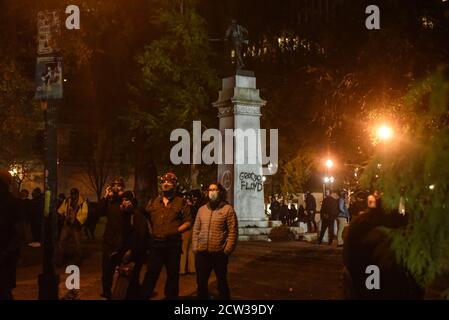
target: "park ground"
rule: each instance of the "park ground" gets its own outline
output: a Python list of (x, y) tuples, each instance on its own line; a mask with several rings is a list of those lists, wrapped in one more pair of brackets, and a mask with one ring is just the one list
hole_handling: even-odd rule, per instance
[[(229, 266), (229, 283), (233, 299), (264, 300), (270, 299), (277, 300), (324, 300), (343, 299), (343, 289), (341, 284), (342, 260), (342, 249), (335, 246), (321, 245), (298, 241), (292, 241), (272, 242), (264, 241), (262, 242), (239, 242), (236, 250), (230, 259)], [(97, 240), (83, 240), (83, 263), (80, 269), (81, 277), (80, 281), (79, 300), (101, 300), (101, 237), (97, 235)], [(17, 287), (14, 292), (15, 299), (22, 300), (33, 300), (38, 298), (37, 278), (41, 271), (42, 253), (41, 249), (26, 247), (23, 251), (19, 264), (17, 274)], [(180, 298), (191, 299), (196, 295), (196, 279), (194, 275), (180, 276)], [(449, 284), (449, 277), (445, 277), (426, 291), (426, 299), (437, 299), (444, 288), (444, 283)], [(56, 270), (60, 276), (59, 294), (62, 298), (67, 292), (65, 285), (66, 274), (64, 267)], [(156, 287), (156, 295), (151, 299), (162, 299), (165, 279), (165, 272), (163, 271)], [(215, 276), (212, 274), (210, 281), (211, 294), (215, 293), (216, 283)], [(101, 234), (101, 229), (96, 233)]]

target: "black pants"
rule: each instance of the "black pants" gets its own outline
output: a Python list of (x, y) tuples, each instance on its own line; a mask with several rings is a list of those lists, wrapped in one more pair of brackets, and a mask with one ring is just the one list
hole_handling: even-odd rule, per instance
[(103, 246), (102, 270), (102, 280), (103, 294), (108, 295), (112, 294), (111, 293), (112, 288), (113, 278), (115, 271), (117, 265), (115, 264), (111, 261), (111, 254), (116, 251), (118, 250), (112, 246), (105, 244)]
[(170, 241), (165, 244), (152, 245), (150, 249), (147, 268), (142, 285), (142, 295), (143, 299), (147, 300), (151, 297), (163, 266), (165, 266), (167, 274), (167, 278), (165, 286), (165, 295), (166, 299), (177, 299), (179, 292), (179, 272), (182, 241), (178, 240), (176, 241)]
[(308, 219), (307, 224), (308, 230), (306, 231), (311, 232), (312, 230), (312, 223), (313, 225), (313, 232), (316, 232), (317, 230), (317, 225), (315, 219), (315, 212), (313, 211), (308, 211), (307, 214)]
[(318, 243), (321, 243), (323, 238), (326, 231), (327, 228), (328, 230), (328, 243), (331, 244), (332, 244), (334, 236), (334, 227), (335, 219), (329, 218), (327, 218), (322, 220), (321, 232)]
[(222, 300), (230, 300), (230, 292), (227, 280), (227, 274), (228, 256), (223, 253), (213, 253), (201, 252), (196, 254), (195, 260), (197, 276), (197, 284), (198, 288), (197, 293), (197, 297), (200, 299), (209, 299), (208, 285), (208, 281), (212, 270), (215, 272), (217, 280), (217, 287), (219, 294), (219, 298)]

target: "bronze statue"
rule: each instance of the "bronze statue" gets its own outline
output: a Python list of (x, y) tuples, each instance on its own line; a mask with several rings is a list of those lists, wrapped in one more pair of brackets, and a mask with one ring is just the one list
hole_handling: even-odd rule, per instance
[(248, 44), (247, 36), (248, 32), (247, 29), (237, 23), (237, 22), (234, 18), (231, 22), (231, 24), (226, 31), (225, 39), (232, 41), (233, 47), (235, 51), (237, 66), (237, 70), (241, 69), (245, 67), (244, 63), (243, 58), (242, 48), (243, 44)]

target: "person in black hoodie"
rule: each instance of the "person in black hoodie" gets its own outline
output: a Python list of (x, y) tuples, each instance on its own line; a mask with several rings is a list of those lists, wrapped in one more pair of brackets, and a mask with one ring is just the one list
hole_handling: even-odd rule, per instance
[[(385, 228), (392, 230), (405, 228), (407, 224), (407, 217), (402, 216), (395, 210), (388, 212), (383, 209), (373, 205), (367, 209), (364, 213), (354, 218), (350, 225), (344, 242), (343, 253), (344, 271), (343, 275), (346, 298), (351, 299), (361, 299), (365, 300), (372, 299), (392, 300), (393, 299), (424, 299), (424, 290), (413, 277), (405, 265), (398, 261), (392, 248), (392, 240), (385, 231)], [(371, 265), (376, 265), (380, 271), (380, 289), (373, 290), (369, 290), (366, 285), (366, 281), (369, 274), (366, 273), (366, 268)]]
[(321, 233), (319, 237), (318, 244), (321, 244), (326, 231), (328, 229), (328, 242), (330, 246), (333, 242), (334, 234), (334, 228), (335, 220), (337, 217), (339, 212), (338, 209), (338, 200), (331, 196), (330, 190), (326, 190), (326, 197), (323, 199), (320, 213), (321, 215), (322, 224), (321, 229)]
[(14, 197), (9, 190), (12, 178), (8, 171), (4, 169), (0, 169), (0, 203), (2, 204), (0, 212), (0, 300), (13, 300), (12, 291), (16, 284), (16, 269), (17, 261), (20, 255), (20, 250), (24, 237), (23, 226), (24, 220), (22, 207), (19, 200)]
[(107, 216), (107, 221), (103, 238), (102, 282), (103, 290), (101, 296), (107, 299), (111, 298), (112, 283), (116, 265), (114, 263), (112, 257), (122, 250), (126, 235), (129, 231), (131, 227), (131, 218), (133, 210), (136, 204), (131, 201), (123, 201), (124, 189), (125, 185), (121, 178), (115, 178), (106, 190), (105, 195), (98, 203), (98, 214)]

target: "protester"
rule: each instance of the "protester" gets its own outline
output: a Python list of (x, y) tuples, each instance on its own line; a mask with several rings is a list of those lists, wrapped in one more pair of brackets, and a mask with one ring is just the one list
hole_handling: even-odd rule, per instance
[(289, 226), (293, 226), (294, 225), (298, 215), (298, 212), (296, 207), (294, 203), (291, 203), (291, 206), (289, 210), (288, 220), (288, 224)]
[(344, 228), (348, 225), (350, 217), (350, 215), (347, 206), (347, 194), (344, 190), (340, 192), (340, 197), (338, 200), (338, 209), (339, 211), (337, 219), (337, 242), (338, 246), (343, 246), (343, 232)]
[(0, 212), (0, 300), (13, 300), (12, 292), (16, 285), (16, 268), (19, 257), (22, 244), (24, 237), (24, 230), (23, 226), (24, 220), (23, 211), (19, 199), (16, 199), (9, 190), (10, 186), (12, 182), (12, 178), (8, 171), (4, 169), (0, 169), (0, 202), (2, 205)]
[(330, 246), (333, 242), (334, 234), (334, 228), (335, 220), (337, 217), (339, 212), (338, 209), (338, 201), (331, 194), (330, 190), (326, 190), (325, 197), (322, 202), (320, 216), (321, 214), (321, 222), (322, 222), (320, 235), (318, 240), (318, 244), (321, 244), (326, 231), (328, 231), (328, 242)]
[(123, 179), (119, 178), (114, 178), (111, 184), (106, 189), (104, 197), (98, 202), (98, 211), (99, 215), (108, 217), (103, 238), (102, 282), (103, 291), (101, 296), (107, 299), (111, 299), (113, 277), (116, 265), (112, 261), (111, 257), (123, 248), (125, 230), (130, 230), (131, 218), (133, 206), (127, 202), (125, 207), (123, 204), (124, 184)]
[(191, 227), (191, 219), (190, 208), (186, 203), (185, 199), (177, 195), (177, 178), (174, 173), (168, 172), (162, 176), (160, 180), (162, 192), (162, 195), (150, 200), (145, 209), (150, 229), (149, 250), (149, 255), (147, 269), (142, 286), (143, 299), (149, 299), (152, 295), (156, 284), (163, 266), (165, 266), (167, 274), (167, 278), (165, 286), (165, 295), (166, 299), (177, 299), (179, 292), (179, 276), (180, 260), (182, 241), (182, 234)]
[(84, 198), (80, 196), (78, 189), (72, 188), (70, 192), (70, 197), (65, 200), (58, 209), (58, 214), (64, 217), (64, 223), (62, 227), (60, 239), (58, 246), (57, 259), (57, 264), (61, 266), (64, 262), (66, 256), (68, 256), (69, 248), (73, 247), (73, 260), (75, 264), (79, 266), (81, 263), (82, 258), (81, 241), (81, 234), (82, 226), (86, 221), (88, 213), (88, 205)]
[(279, 220), (280, 210), (280, 204), (273, 195), (271, 198), (271, 200), (270, 207), (269, 207), (271, 214), (271, 220)]
[(279, 217), (283, 225), (286, 225), (288, 221), (289, 210), (288, 206), (282, 198), (280, 205), (280, 211)]
[(317, 232), (318, 230), (317, 225), (315, 220), (316, 206), (316, 200), (312, 193), (310, 191), (306, 191), (305, 200), (307, 216), (308, 216), (307, 227), (307, 231), (308, 233)]
[(219, 298), (223, 300), (230, 299), (230, 292), (227, 280), (227, 267), (229, 257), (235, 249), (238, 237), (238, 225), (236, 213), (231, 205), (226, 200), (226, 191), (220, 183), (209, 185), (208, 203), (200, 208), (194, 224), (193, 235), (193, 249), (196, 255), (197, 282), (198, 288), (197, 295), (199, 299), (209, 299), (208, 282), (211, 272), (214, 271), (216, 275)]
[(95, 232), (97, 224), (98, 224), (99, 218), (97, 207), (97, 203), (92, 202), (88, 200), (88, 209), (89, 207), (87, 219), (84, 226), (84, 230), (86, 237), (90, 240), (94, 240), (95, 238)]
[[(407, 300), (412, 299), (423, 299), (424, 295), (424, 289), (416, 281), (405, 266), (397, 259), (392, 247), (391, 239), (388, 235), (386, 230), (399, 230), (406, 227), (407, 220), (395, 210), (388, 213), (375, 205), (371, 205), (365, 212), (352, 220), (345, 238), (343, 251), (344, 273), (343, 275), (346, 298), (367, 300), (372, 299), (388, 300), (395, 299)], [(366, 271), (368, 266), (375, 266), (379, 268), (380, 272), (378, 289), (372, 290), (365, 284), (369, 275)], [(375, 200), (374, 195), (371, 200)]]

